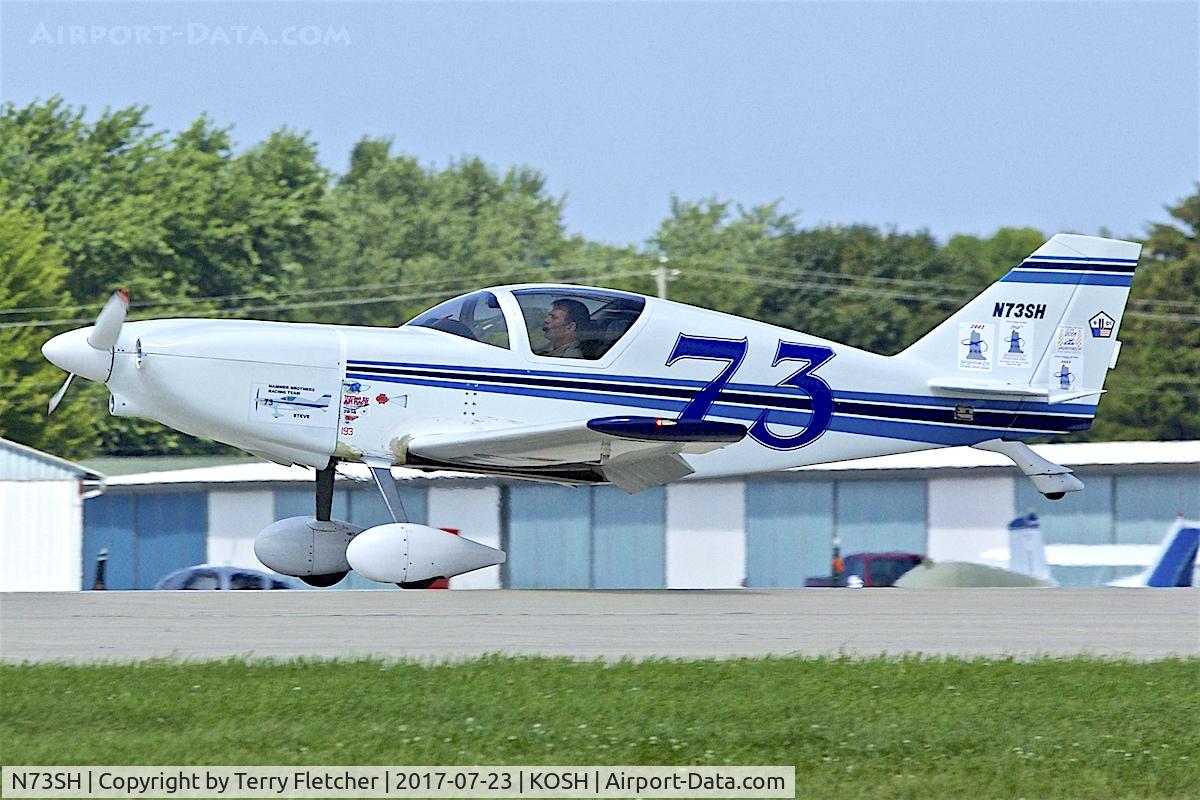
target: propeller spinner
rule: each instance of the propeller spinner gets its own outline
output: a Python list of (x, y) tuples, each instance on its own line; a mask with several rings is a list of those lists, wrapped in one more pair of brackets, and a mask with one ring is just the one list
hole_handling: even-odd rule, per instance
[(105, 382), (111, 374), (114, 354), (113, 350), (129, 307), (129, 295), (124, 289), (117, 289), (105, 304), (92, 327), (67, 332), (54, 337), (43, 345), (42, 352), (48, 361), (70, 373), (63, 384), (50, 400), (47, 413), (52, 414), (61, 402), (76, 375), (98, 382)]

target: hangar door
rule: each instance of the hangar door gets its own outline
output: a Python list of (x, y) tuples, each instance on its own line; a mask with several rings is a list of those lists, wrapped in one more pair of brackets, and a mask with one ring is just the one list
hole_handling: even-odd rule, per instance
[(923, 555), (927, 553), (927, 486), (925, 480), (849, 480), (836, 482), (835, 491), (835, 520), (837, 533), (841, 540), (841, 553), (899, 551)]
[(152, 589), (160, 579), (174, 570), (205, 562), (207, 549), (207, 492), (172, 492), (148, 494), (106, 494), (86, 500), (84, 504), (83, 590), (94, 587), (97, 555), (101, 548), (107, 548), (106, 589), (113, 590)]
[(803, 587), (806, 577), (830, 574), (831, 540), (834, 528), (833, 482), (751, 480), (746, 483), (746, 585), (750, 587), (788, 588)]
[(665, 495), (661, 487), (630, 495), (614, 487), (576, 488), (553, 486), (514, 486), (506, 487), (504, 548), (508, 555), (505, 585), (511, 588), (661, 588), (665, 586), (664, 521)]

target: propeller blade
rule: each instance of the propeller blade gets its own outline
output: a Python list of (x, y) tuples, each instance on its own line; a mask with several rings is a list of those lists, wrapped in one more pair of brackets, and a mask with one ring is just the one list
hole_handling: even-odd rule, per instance
[(105, 304), (97, 318), (92, 333), (88, 336), (87, 341), (90, 346), (100, 351), (113, 349), (128, 310), (130, 301), (128, 293), (123, 289), (117, 289)]
[(49, 402), (47, 413), (48, 416), (53, 413), (61, 402), (65, 395), (75, 376), (75, 373), (70, 373), (60, 388), (52, 397)]

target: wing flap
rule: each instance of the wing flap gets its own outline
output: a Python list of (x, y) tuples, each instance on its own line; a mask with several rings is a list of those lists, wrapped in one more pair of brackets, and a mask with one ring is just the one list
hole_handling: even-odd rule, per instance
[(604, 475), (610, 482), (631, 494), (674, 481), (693, 473), (692, 467), (677, 453), (663, 452), (642, 457), (623, 458), (610, 461), (601, 468)]

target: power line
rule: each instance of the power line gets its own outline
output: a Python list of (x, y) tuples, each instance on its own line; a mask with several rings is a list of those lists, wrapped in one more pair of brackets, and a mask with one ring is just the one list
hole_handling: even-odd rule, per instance
[[(711, 270), (692, 268), (686, 269), (687, 275), (718, 280), (744, 282), (763, 287), (836, 293), (844, 295), (906, 300), (946, 306), (960, 306), (969, 298), (965, 292), (982, 290), (973, 288), (958, 295), (930, 293), (927, 288), (939, 289), (954, 288), (937, 281), (855, 275), (809, 270), (795, 272), (785, 267), (758, 264), (750, 267), (763, 273)], [(250, 313), (304, 309), (348, 307), (423, 299), (452, 292), (460, 286), (477, 284), (477, 276), (433, 279), (403, 284), (406, 288), (437, 285), (437, 290), (421, 293), (404, 292), (385, 295), (350, 297), (242, 306), (208, 311), (215, 316), (226, 317)], [(492, 274), (492, 278), (505, 278), (572, 269), (585, 269), (588, 274), (556, 278), (564, 283), (592, 277), (591, 273), (608, 270), (604, 278), (653, 277), (652, 265), (634, 256), (600, 264), (571, 264), (552, 267), (529, 267)], [(275, 299), (299, 295), (328, 294), (351, 291), (374, 291), (393, 288), (393, 283), (361, 284), (282, 292), (275, 295)], [(90, 324), (91, 318), (75, 317), (58, 319), (0, 322), (0, 329), (67, 326)], [(169, 308), (203, 303), (221, 299), (268, 299), (261, 294), (218, 296), (139, 304), (140, 308)], [(1148, 320), (1191, 323), (1200, 322), (1198, 314), (1127, 310), (1124, 316)], [(1180, 301), (1135, 301), (1140, 307), (1191, 308), (1191, 304)], [(612, 266), (638, 265), (639, 269), (611, 272)], [(844, 283), (831, 283), (807, 280), (808, 276), (819, 276)], [(14, 309), (4, 313), (31, 312), (31, 309)], [(54, 307), (43, 307), (35, 310), (59, 310)]]
[[(937, 295), (885, 289), (849, 286), (835, 286), (806, 281), (793, 281), (763, 277), (746, 274), (741, 275), (721, 272), (689, 270), (690, 274), (706, 277), (718, 280), (744, 282), (774, 288), (804, 288), (816, 291), (853, 295), (918, 301), (937, 305), (958, 307), (964, 304), (964, 298), (960, 296)], [(1137, 311), (1126, 311), (1124, 316), (1133, 318), (1175, 322), (1200, 323), (1200, 314), (1190, 314)]]
[[(962, 293), (961, 298), (942, 294), (938, 299), (948, 302), (962, 302), (969, 294), (981, 292), (986, 286), (951, 284), (935, 279), (890, 277), (871, 275), (861, 275), (775, 264), (726, 262), (712, 265), (766, 280), (782, 280), (786, 284), (769, 284), (786, 288), (814, 288), (830, 290), (825, 286), (804, 279), (814, 277), (850, 284), (875, 284), (894, 287), (898, 290), (935, 289)], [(396, 284), (391, 282), (296, 289), (271, 293), (261, 292), (151, 301), (133, 302), (131, 308), (145, 309), (186, 307), (217, 302), (276, 299), (298, 295), (331, 294), (355, 291), (374, 291), (393, 288)], [(611, 260), (604, 264), (577, 263), (548, 266), (528, 266), (493, 274), (498, 277), (579, 269), (595, 269), (632, 264), (645, 265), (647, 277), (654, 277), (655, 273), (648, 256), (626, 256)], [(1129, 298), (1129, 307), (1148, 308), (1155, 307), (1188, 310), (1194, 307), (1194, 303), (1183, 301)], [(476, 282), (477, 276), (457, 278), (441, 278), (402, 283), (407, 288), (426, 285)], [(6, 309), (0, 310), (0, 317), (60, 310), (65, 306), (43, 306)], [(79, 318), (58, 320), (33, 320), (25, 322), (43, 325), (79, 323)], [(65, 307), (81, 312), (101, 309), (102, 303)], [(902, 299), (929, 299), (923, 291), (919, 298), (910, 294), (878, 295)], [(713, 270), (693, 267), (687, 271), (695, 275), (713, 275)], [(0, 327), (17, 327), (20, 323), (0, 323)]]
[[(437, 290), (417, 294), (407, 293), (378, 296), (369, 296), (289, 303), (273, 303), (265, 305), (247, 305), (225, 309), (217, 308), (205, 312), (218, 315), (310, 308), (367, 305), (376, 303), (428, 298), (459, 290), (464, 286), (477, 286), (480, 279), (476, 276), (401, 283), (403, 287), (438, 286)], [(72, 317), (70, 318), (25, 320), (12, 322), (0, 322), (0, 329), (50, 327), (91, 324), (95, 319), (88, 317)], [(525, 268), (490, 274), (491, 278), (536, 277), (535, 273), (548, 271), (552, 273), (564, 270), (585, 268), (599, 270), (609, 265), (571, 265), (542, 268)], [(396, 288), (396, 283), (358, 285), (324, 290), (284, 292), (276, 297), (355, 290), (366, 291)], [(141, 308), (171, 308), (181, 305), (194, 305), (202, 301), (189, 299), (181, 301), (165, 301), (140, 304)], [(571, 282), (592, 276), (584, 275), (554, 276), (558, 282)], [(645, 273), (639, 271), (607, 273), (606, 277), (620, 277), (639, 276)], [(261, 295), (230, 296), (257, 300)], [(155, 318), (151, 317), (134, 316), (129, 321)], [(70, 308), (99, 308), (103, 306), (84, 306)], [(49, 310), (61, 310), (61, 307), (49, 307)], [(131, 308), (139, 305), (131, 303)]]
[[(131, 302), (129, 308), (146, 308), (169, 307), (204, 304), (214, 302), (264, 299), (268, 297), (280, 298), (294, 295), (335, 293), (353, 291), (370, 291), (394, 288), (399, 284), (408, 287), (434, 285), (450, 282), (477, 282), (480, 276), (461, 276), (457, 277), (434, 278), (417, 281), (402, 280), (384, 283), (368, 284), (359, 283), (328, 287), (295, 288), (283, 291), (233, 294)], [(496, 277), (585, 269), (599, 269), (628, 262), (639, 262), (644, 259), (637, 257), (623, 257), (596, 264), (577, 262), (554, 265), (526, 265), (489, 274)], [(0, 309), (0, 316), (57, 311), (68, 308), (84, 311), (102, 309), (104, 302), (92, 304), (74, 305), (62, 305)]]

